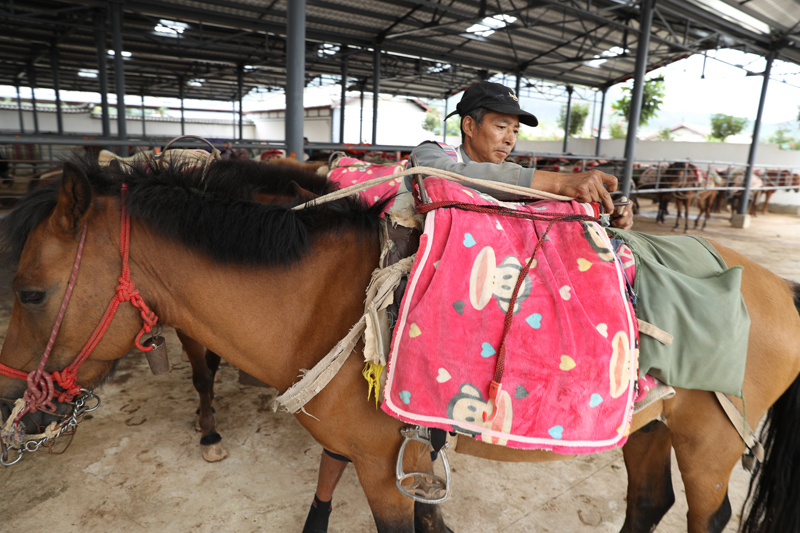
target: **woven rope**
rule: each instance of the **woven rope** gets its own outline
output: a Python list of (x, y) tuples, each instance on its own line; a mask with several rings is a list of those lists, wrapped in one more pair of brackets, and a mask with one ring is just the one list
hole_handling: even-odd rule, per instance
[(406, 176), (420, 174), (437, 177), (453, 181), (458, 181), (490, 188), (495, 190), (532, 198), (566, 201), (572, 200), (573, 198), (537, 190), (526, 187), (498, 182), (471, 178), (452, 172), (430, 167), (421, 166), (409, 168), (394, 174), (377, 178), (342, 189), (297, 206), (292, 209), (298, 210), (341, 199), (382, 184)]

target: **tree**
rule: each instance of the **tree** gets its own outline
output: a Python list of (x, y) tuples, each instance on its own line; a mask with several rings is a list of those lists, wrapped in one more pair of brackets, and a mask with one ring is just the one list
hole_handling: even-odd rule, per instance
[(780, 127), (769, 137), (767, 142), (778, 145), (779, 149), (784, 150), (800, 150), (800, 139), (796, 139), (790, 135), (791, 131), (788, 127)]
[[(657, 80), (647, 80), (643, 88), (641, 109), (638, 126), (646, 126), (651, 119), (655, 118), (663, 103), (663, 99), (665, 92), (665, 88), (663, 79)], [(627, 121), (629, 117), (632, 93), (632, 88), (626, 87), (622, 87), (623, 97), (613, 104), (612, 107), (617, 113)]]
[(659, 130), (656, 139), (664, 141), (674, 141), (674, 137), (673, 133), (671, 129), (666, 127)]
[(729, 115), (719, 113), (711, 116), (712, 136), (723, 142), (730, 136), (735, 135), (743, 131), (748, 123), (748, 118), (740, 118)]
[[(571, 106), (569, 136), (576, 136), (582, 130), (590, 110), (588, 104), (582, 103), (577, 103)], [(566, 122), (566, 105), (562, 105), (558, 124), (560, 128), (564, 129)]]
[(623, 124), (618, 122), (611, 125), (609, 129), (609, 134), (612, 139), (625, 139), (627, 135), (627, 128), (625, 128)]
[[(422, 126), (424, 130), (429, 131), (438, 136), (442, 134), (442, 121), (441, 114), (436, 110), (431, 110), (426, 113)], [(460, 116), (454, 116), (447, 120), (446, 126), (448, 136), (460, 136)]]

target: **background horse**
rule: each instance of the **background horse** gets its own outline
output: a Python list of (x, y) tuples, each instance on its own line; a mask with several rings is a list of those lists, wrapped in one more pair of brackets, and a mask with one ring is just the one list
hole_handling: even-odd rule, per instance
[[(349, 199), (298, 211), (252, 202), (253, 186), (237, 187), (227, 177), (240, 172), (267, 175), (281, 170), (229, 161), (212, 164), (208, 173), (133, 168), (133, 175), (91, 164), (67, 165), (60, 190), (43, 189), (25, 201), (3, 221), (3, 234), (19, 264), (14, 288), (17, 295), (0, 362), (28, 373), (36, 368), (47, 343), (48, 329), (56, 322), (84, 225), (87, 238), (72, 296), (45, 370), (63, 370), (83, 347), (103, 312), (95, 303), (107, 300), (119, 285), (120, 249), (129, 253), (131, 279), (139, 295), (165, 323), (179, 328), (241, 369), (285, 392), (303, 368), (312, 368), (361, 316), (365, 289), (379, 257), (378, 226), (383, 205), (365, 207)], [(751, 325), (744, 385), (748, 420), (753, 427), (773, 403), (766, 429), (766, 460), (754, 486), (744, 531), (791, 531), (800, 524), (796, 502), (800, 496), (800, 437), (795, 430), (800, 400), (800, 313), (800, 290), (732, 250), (716, 246), (728, 265), (744, 265), (742, 291), (750, 313)], [(629, 477), (625, 531), (651, 531), (675, 499), (669, 478), (670, 450), (674, 449), (686, 489), (689, 531), (720, 531), (731, 515), (726, 489), (731, 470), (741, 456), (743, 443), (711, 392), (678, 389), (675, 398), (657, 403), (634, 418), (630, 437), (623, 450)], [(412, 502), (396, 490), (394, 464), (401, 444), (400, 423), (365, 401), (367, 389), (358, 355), (349, 358), (333, 381), (305, 406), (298, 419), (325, 448), (352, 459), (380, 531), (413, 531)], [(114, 365), (132, 346), (143, 321), (139, 311), (123, 303), (90, 358), (78, 369), (77, 382), (86, 389), (98, 386)], [(455, 451), (492, 459), (535, 462), (563, 458), (547, 452), (508, 449), (461, 437)], [(9, 400), (22, 396), (26, 382), (1, 376), (0, 396)], [(430, 469), (430, 456), (418, 447), (404, 466), (408, 469)], [(38, 411), (21, 419), (32, 430), (58, 416)], [(444, 531), (440, 515), (430, 507), (428, 530)], [(119, 230), (126, 225), (121, 206), (130, 211), (130, 233)], [(121, 182), (128, 182), (128, 196), (120, 203)], [(647, 433), (637, 430), (655, 418)], [(3, 417), (9, 417), (10, 405), (2, 405)], [(60, 403), (57, 413), (70, 408)]]
[[(792, 173), (787, 169), (768, 169), (761, 174), (764, 187), (795, 187), (794, 192), (800, 191), (800, 174)], [(754, 190), (752, 201), (750, 208), (750, 214), (756, 217), (756, 206), (759, 200), (759, 196), (763, 194), (764, 200), (762, 205), (761, 214), (766, 214), (768, 210), (769, 201), (777, 189)]]
[(718, 191), (714, 190), (721, 178), (713, 169), (706, 173), (693, 164), (686, 162), (671, 163), (663, 173), (659, 188), (703, 187), (703, 190), (696, 191), (692, 190), (659, 193), (659, 209), (656, 221), (664, 222), (666, 214), (666, 207), (671, 199), (675, 200), (677, 215), (674, 230), (678, 228), (682, 214), (684, 218), (684, 233), (688, 232), (689, 214), (689, 208), (696, 199), (699, 211), (694, 227), (698, 227), (700, 218), (704, 216), (704, 221), (701, 229), (705, 229), (715, 199)]

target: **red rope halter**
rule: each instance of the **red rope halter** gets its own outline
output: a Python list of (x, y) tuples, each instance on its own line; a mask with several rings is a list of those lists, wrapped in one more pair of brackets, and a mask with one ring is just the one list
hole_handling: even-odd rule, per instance
[[(135, 339), (136, 348), (143, 351), (151, 351), (155, 346), (144, 346), (139, 342), (143, 334), (151, 331), (158, 321), (158, 317), (148, 307), (135, 288), (130, 276), (129, 257), (130, 235), (130, 217), (125, 200), (128, 187), (123, 183), (121, 195), (120, 253), (122, 260), (122, 269), (115, 292), (100, 322), (81, 351), (72, 363), (61, 371), (48, 373), (44, 369), (51, 352), (73, 290), (81, 260), (87, 232), (87, 224), (84, 223), (70, 280), (43, 356), (38, 368), (28, 374), (0, 363), (0, 373), (9, 377), (28, 381), (28, 388), (23, 395), (26, 405), (14, 422), (19, 422), (24, 414), (38, 410), (54, 412), (56, 408), (53, 399), (59, 402), (70, 401), (82, 391), (76, 383), (79, 367), (86, 361), (100, 341), (110, 325), (120, 303), (128, 301), (138, 308), (144, 324)], [(54, 382), (64, 390), (57, 393), (54, 387)]]

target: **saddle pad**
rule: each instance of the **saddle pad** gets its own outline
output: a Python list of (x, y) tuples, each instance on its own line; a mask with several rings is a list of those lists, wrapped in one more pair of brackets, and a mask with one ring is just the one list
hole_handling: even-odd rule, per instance
[[(626, 294), (626, 282), (619, 262), (603, 229), (594, 222), (556, 222), (544, 235), (549, 222), (451, 209), (435, 209), (427, 214), (425, 227), (393, 337), (382, 410), (405, 422), (455, 431), (489, 442), (525, 449), (546, 449), (561, 453), (593, 453), (621, 445), (627, 440), (633, 406), (636, 375), (636, 320)], [(459, 184), (429, 177), (424, 184), (432, 201), (456, 201), (479, 205), (500, 205), (523, 213), (595, 215), (589, 203), (541, 201), (528, 204), (506, 204)], [(485, 423), (482, 413), (494, 411), (488, 397), (512, 292), (521, 272), (539, 242), (543, 238), (518, 295), (506, 343), (506, 354), (495, 420)]]
[[(406, 160), (393, 164), (375, 164), (349, 157), (342, 157), (337, 162), (336, 167), (329, 172), (328, 179), (338, 184), (341, 189), (380, 177), (398, 173), (405, 170)], [(404, 178), (400, 178), (372, 187), (359, 193), (362, 198), (369, 206), (391, 196), (396, 197), (398, 193), (402, 192), (401, 187)], [(386, 210), (391, 209), (395, 204), (394, 198), (386, 205)]]

